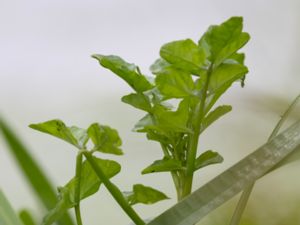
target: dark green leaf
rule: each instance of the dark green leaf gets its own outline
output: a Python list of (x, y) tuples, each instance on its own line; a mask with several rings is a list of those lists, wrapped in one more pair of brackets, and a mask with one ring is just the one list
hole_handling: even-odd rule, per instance
[(237, 51), (247, 43), (250, 37), (248, 33), (242, 32), (243, 25), (243, 21), (242, 17), (233, 17), (218, 26), (211, 26), (208, 30), (202, 37), (199, 42), (199, 46), (206, 51), (206, 54), (209, 54), (209, 59), (213, 62), (215, 66), (217, 66), (222, 63), (225, 59), (229, 57)]
[[(13, 132), (4, 122), (4, 121), (0, 119), (0, 130), (2, 130), (3, 136), (9, 147), (9, 149), (15, 158), (22, 171), (32, 188), (35, 192), (38, 197), (47, 209), (53, 208), (57, 202), (57, 197), (53, 188), (49, 180), (40, 167), (30, 154), (28, 149), (23, 145), (19, 139)], [(73, 222), (68, 214), (64, 214), (58, 222), (58, 224), (63, 225), (73, 225)]]
[(5, 196), (4, 195), (0, 189), (0, 224), (3, 225), (22, 225), (21, 222), (15, 213), (9, 202), (7, 200)]
[[(43, 225), (49, 225), (59, 219), (63, 213), (67, 211), (70, 208), (74, 207), (75, 203), (75, 188), (78, 181), (76, 178), (72, 178), (64, 187), (59, 187), (59, 195), (60, 199), (56, 206), (48, 213), (44, 219)], [(89, 161), (84, 161), (82, 167), (80, 186), (80, 200), (84, 199), (88, 197), (97, 192), (100, 186), (101, 181), (96, 174), (88, 162)], [(93, 157), (95, 161), (102, 170), (107, 177), (110, 178), (116, 175), (120, 171), (121, 167), (117, 162), (110, 160), (105, 160)]]
[(136, 65), (125, 62), (123, 59), (117, 56), (111, 55), (105, 56), (96, 54), (92, 56), (92, 57), (98, 60), (101, 65), (106, 68), (112, 71), (113, 72), (128, 83), (136, 92), (143, 92), (153, 88), (152, 84), (146, 79), (146, 77), (141, 74), (140, 73), (138, 68)]
[(151, 111), (151, 104), (149, 98), (145, 95), (141, 93), (133, 93), (122, 97), (122, 101), (125, 103), (129, 104), (136, 108), (149, 112)]
[(56, 119), (52, 120), (41, 123), (28, 125), (30, 128), (46, 133), (61, 139), (75, 146), (80, 149), (82, 149), (87, 141), (87, 135), (85, 130), (75, 127), (74, 126), (70, 128), (65, 125), (63, 121)]
[(181, 98), (193, 95), (194, 85), (193, 79), (192, 79), (191, 75), (185, 72), (169, 67), (169, 68), (158, 74), (155, 80), (157, 87), (161, 93), (167, 97), (172, 98)]
[(209, 113), (204, 119), (202, 124), (201, 131), (202, 132), (213, 123), (221, 117), (226, 114), (232, 110), (232, 107), (229, 105), (221, 105), (223, 106), (219, 106)]
[(224, 159), (223, 158), (219, 153), (209, 150), (203, 153), (196, 159), (195, 164), (195, 170), (197, 170), (201, 168), (205, 167), (212, 164), (222, 163)]
[(124, 195), (125, 197), (128, 201), (130, 205), (139, 204), (137, 203), (148, 204), (153, 204), (159, 201), (169, 199), (165, 194), (157, 190), (147, 186), (145, 186), (141, 184), (135, 184), (133, 187), (133, 191), (131, 192), (125, 192)]
[(198, 48), (198, 47), (191, 39), (187, 39), (185, 40), (173, 41), (162, 46), (160, 52), (161, 57), (179, 69), (199, 75), (201, 72), (201, 68), (203, 65), (205, 61), (205, 54), (203, 50)]
[(33, 218), (31, 214), (28, 210), (21, 210), (19, 213), (19, 217), (21, 220), (23, 224), (24, 225), (36, 225), (36, 223), (35, 223)]
[(122, 150), (119, 148), (122, 144), (122, 142), (118, 134), (117, 130), (113, 129), (108, 126), (105, 126), (94, 123), (88, 129), (88, 134), (94, 144), (94, 146), (93, 150), (95, 151), (99, 151), (104, 153), (108, 153), (112, 154), (121, 155), (123, 154)]
[(145, 168), (142, 172), (142, 174), (152, 173), (159, 172), (164, 172), (176, 170), (180, 170), (183, 169), (181, 161), (175, 159), (169, 158), (163, 158), (165, 159), (159, 160), (154, 161), (151, 165)]

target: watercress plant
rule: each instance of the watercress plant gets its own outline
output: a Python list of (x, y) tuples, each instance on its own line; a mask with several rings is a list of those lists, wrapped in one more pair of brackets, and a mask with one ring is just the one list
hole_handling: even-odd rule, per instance
[[(101, 66), (110, 70), (128, 83), (134, 92), (122, 97), (122, 101), (146, 113), (137, 123), (134, 128), (135, 131), (145, 133), (148, 139), (159, 143), (164, 156), (143, 169), (142, 174), (161, 172), (170, 172), (173, 179), (179, 201), (191, 193), (194, 173), (203, 167), (223, 161), (223, 157), (215, 151), (208, 150), (198, 154), (199, 137), (209, 126), (221, 117), (231, 111), (231, 106), (227, 105), (215, 106), (216, 102), (231, 86), (234, 82), (239, 81), (243, 86), (248, 69), (244, 64), (244, 54), (237, 51), (249, 41), (249, 34), (243, 31), (243, 19), (239, 17), (233, 17), (219, 25), (211, 26), (204, 34), (197, 43), (190, 39), (175, 41), (163, 45), (160, 50), (160, 56), (150, 68), (155, 79), (149, 78), (142, 73), (138, 66), (127, 62), (118, 56), (94, 54), (93, 58), (97, 59)], [(75, 175), (66, 185), (58, 189), (60, 198), (55, 208), (50, 211), (44, 220), (44, 225), (49, 225), (54, 222), (69, 209), (74, 207), (78, 225), (82, 224), (80, 209), (80, 201), (97, 192), (101, 184), (105, 185), (108, 190), (131, 219), (138, 225), (145, 224), (131, 206), (138, 203), (151, 204), (168, 198), (165, 194), (153, 188), (138, 184), (133, 185), (133, 190), (129, 192), (122, 192), (110, 179), (120, 172), (121, 166), (116, 161), (100, 158), (95, 154), (104, 153), (119, 155), (123, 154), (121, 147), (122, 142), (116, 130), (107, 126), (95, 123), (85, 129), (74, 126), (69, 127), (59, 120), (51, 120), (47, 122), (29, 125), (34, 129), (57, 137), (73, 145), (77, 150), (76, 168)], [(92, 147), (88, 148), (87, 142), (92, 142)]]
[[(149, 140), (153, 140), (160, 143), (164, 156), (143, 170), (143, 174), (158, 172), (171, 172), (177, 192), (178, 201), (191, 193), (193, 174), (199, 169), (210, 164), (222, 162), (223, 158), (216, 152), (209, 150), (197, 156), (198, 142), (200, 134), (214, 122), (231, 110), (231, 106), (223, 105), (213, 108), (217, 101), (235, 81), (241, 81), (244, 85), (245, 74), (249, 71), (244, 64), (244, 54), (236, 52), (249, 41), (249, 34), (242, 31), (243, 21), (241, 17), (233, 17), (218, 26), (211, 26), (208, 30), (200, 39), (197, 44), (190, 39), (175, 41), (163, 45), (160, 50), (160, 56), (149, 69), (155, 76), (155, 81), (151, 82), (140, 70), (138, 66), (128, 63), (119, 57), (112, 55), (92, 55), (103, 67), (107, 68), (126, 81), (135, 92), (123, 97), (122, 101), (138, 109), (145, 111), (146, 115), (136, 124), (134, 129), (138, 132), (144, 132)], [(169, 102), (174, 99), (180, 100), (178, 106), (173, 108)]]

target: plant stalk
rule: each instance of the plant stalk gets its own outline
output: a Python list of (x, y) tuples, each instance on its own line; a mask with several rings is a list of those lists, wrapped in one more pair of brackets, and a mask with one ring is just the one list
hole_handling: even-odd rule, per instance
[[(239, 224), (244, 211), (248, 202), (250, 196), (254, 187), (255, 183), (256, 182), (253, 182), (244, 190), (240, 198), (236, 208), (233, 215), (231, 219), (230, 225), (237, 225)], [(268, 139), (268, 141), (269, 141), (275, 137), (278, 133), (280, 129), (300, 99), (300, 95), (298, 95), (290, 105), (286, 111), (284, 113), (281, 118), (276, 125)]]
[(76, 217), (77, 225), (82, 225), (82, 222), (80, 208), (80, 191), (81, 179), (82, 161), (82, 154), (83, 153), (79, 152), (76, 159), (76, 171), (75, 178), (77, 182), (76, 181), (75, 192), (75, 197), (74, 195), (75, 203), (75, 213)]
[(205, 101), (206, 101), (209, 84), (210, 78), (212, 71), (213, 66), (212, 64), (208, 70), (207, 75), (207, 76), (203, 90), (203, 92), (200, 104), (201, 105), (197, 104), (195, 111), (194, 118), (196, 122), (195, 123), (194, 132), (191, 136), (189, 141), (189, 145), (187, 157), (187, 165), (186, 174), (184, 182), (184, 186), (183, 190), (182, 197), (183, 198), (187, 196), (191, 193), (192, 189), (193, 178), (195, 163), (196, 158), (200, 132), (200, 126), (204, 116), (205, 112)]
[(134, 209), (130, 206), (117, 186), (112, 183), (107, 177), (102, 170), (95, 161), (91, 153), (87, 151), (84, 151), (83, 153), (85, 157), (90, 164), (96, 174), (103, 183), (107, 189), (120, 206), (136, 225), (145, 225), (145, 223), (139, 216)]

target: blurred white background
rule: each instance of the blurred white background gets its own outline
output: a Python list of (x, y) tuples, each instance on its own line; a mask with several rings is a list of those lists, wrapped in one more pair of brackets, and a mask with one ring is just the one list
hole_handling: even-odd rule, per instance
[[(157, 57), (161, 45), (172, 40), (191, 38), (197, 41), (210, 24), (218, 24), (235, 15), (244, 16), (244, 28), (252, 37), (250, 43), (242, 50), (247, 54), (246, 63), (250, 70), (244, 90), (236, 84), (221, 102), (234, 105), (233, 111), (212, 127), (200, 141), (200, 150), (213, 149), (219, 151), (225, 158), (224, 164), (205, 169), (196, 176), (195, 187), (199, 186), (265, 142), (273, 127), (288, 104), (299, 93), (300, 73), (300, 0), (254, 0), (250, 1), (238, 0), (212, 0), (208, 1), (196, 0), (177, 1), (171, 0), (153, 0), (149, 1), (131, 0), (122, 1), (112, 0), (108, 1), (100, 0), (73, 1), (44, 0), (40, 1), (0, 0), (0, 114), (14, 127), (40, 163), (48, 172), (50, 178), (59, 186), (65, 183), (74, 175), (75, 150), (70, 146), (49, 136), (38, 133), (28, 128), (28, 124), (60, 117), (65, 123), (86, 127), (94, 121), (110, 125), (118, 130), (124, 142), (123, 146), (126, 156), (117, 159), (123, 164), (123, 170), (113, 181), (128, 191), (133, 183), (141, 183), (159, 188), (174, 198), (175, 194), (168, 174), (141, 176), (139, 171), (154, 160), (161, 157), (159, 146), (154, 143), (145, 143), (146, 139), (143, 134), (132, 133), (131, 129), (135, 123), (143, 114), (122, 103), (120, 97), (132, 91), (125, 83), (110, 72), (101, 68), (90, 55), (94, 53), (119, 55), (129, 62), (139, 65), (144, 73), (149, 73), (148, 68)], [(44, 212), (23, 178), (0, 137), (0, 186), (12, 203), (15, 209), (27, 207), (40, 219)], [(113, 201), (104, 188), (97, 195), (88, 199), (82, 205), (84, 224), (94, 225), (103, 224), (125, 225), (130, 221)], [(256, 194), (272, 200), (279, 192), (286, 196), (300, 187), (294, 178), (298, 175), (296, 165), (268, 177), (258, 184)], [(174, 203), (174, 199), (151, 206), (137, 206), (138, 211), (146, 218), (154, 216)], [(267, 193), (262, 191), (272, 183), (276, 183), (277, 191)]]

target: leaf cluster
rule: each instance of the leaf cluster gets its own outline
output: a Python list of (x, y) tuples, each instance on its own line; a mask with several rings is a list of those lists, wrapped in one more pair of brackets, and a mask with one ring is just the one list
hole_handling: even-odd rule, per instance
[(128, 83), (134, 92), (122, 97), (123, 102), (145, 112), (145, 116), (138, 121), (134, 127), (134, 131), (145, 133), (148, 139), (158, 142), (161, 146), (164, 155), (162, 159), (157, 160), (143, 170), (142, 174), (157, 172), (171, 172), (180, 199), (189, 193), (180, 193), (185, 183), (191, 183), (186, 178), (190, 176), (197, 170), (208, 165), (222, 162), (223, 158), (216, 152), (208, 151), (196, 156), (199, 135), (219, 118), (231, 111), (231, 106), (227, 105), (218, 106), (212, 109), (217, 101), (235, 81), (239, 81), (243, 84), (248, 70), (244, 63), (244, 54), (237, 51), (246, 44), (250, 38), (248, 33), (242, 31), (243, 21), (241, 17), (233, 17), (219, 25), (211, 26), (204, 34), (197, 43), (190, 39), (174, 41), (163, 45), (160, 50), (160, 57), (149, 67), (154, 77), (153, 82), (141, 72), (138, 66), (127, 62), (118, 56), (112, 55), (102, 55), (96, 54), (92, 56), (98, 60), (101, 66), (111, 71)]
[[(59, 195), (59, 199), (56, 205), (45, 217), (43, 225), (50, 225), (60, 218), (67, 210), (78, 205), (80, 201), (96, 193), (99, 189), (104, 180), (112, 178), (120, 172), (121, 168), (120, 164), (113, 160), (104, 159), (91, 155), (95, 152), (98, 152), (118, 155), (122, 155), (123, 151), (120, 147), (122, 142), (116, 130), (107, 126), (96, 123), (91, 124), (87, 129), (80, 128), (75, 126), (67, 127), (63, 121), (57, 119), (35, 124), (31, 124), (30, 127), (36, 130), (46, 133), (62, 140), (74, 146), (78, 149), (78, 156), (81, 156), (82, 154), (89, 153), (92, 160), (93, 164), (87, 160), (79, 161), (76, 166), (80, 168), (80, 172), (73, 177), (66, 185), (58, 188)], [(138, 203), (147, 204), (151, 204), (168, 198), (165, 194), (153, 188), (145, 186), (141, 184), (135, 184), (133, 187), (133, 191), (123, 193), (123, 197), (130, 206)], [(93, 168), (95, 165), (103, 174), (102, 180)], [(91, 149), (87, 150), (87, 144), (90, 139), (92, 145)], [(79, 190), (78, 198), (77, 200), (76, 194)]]

